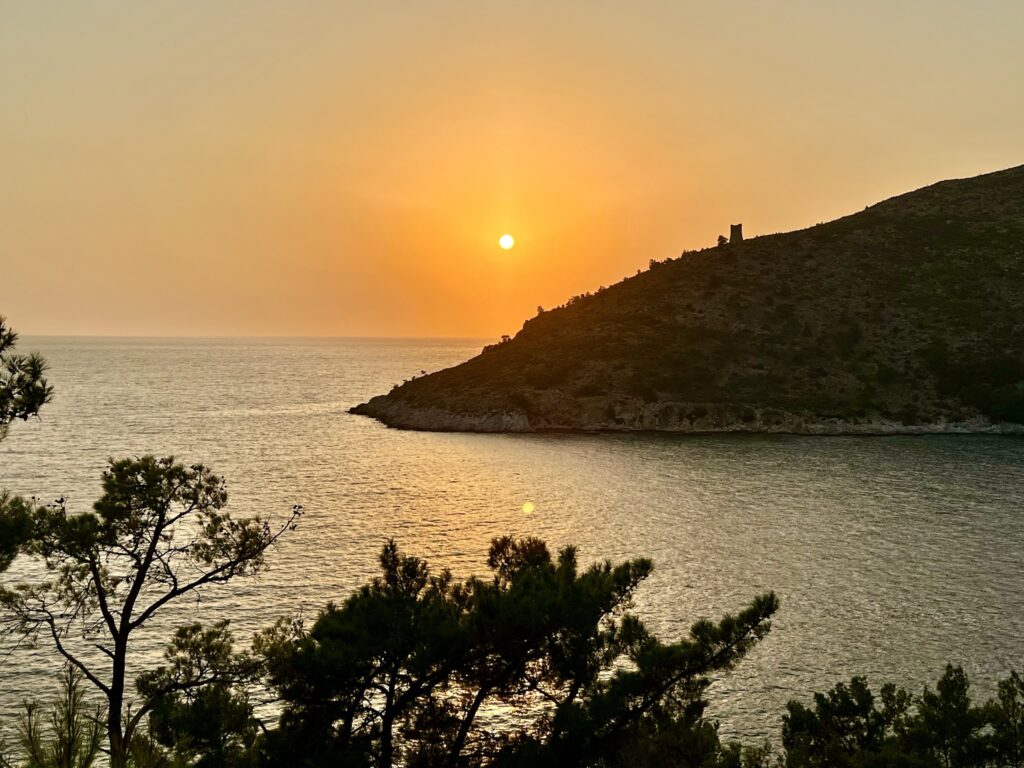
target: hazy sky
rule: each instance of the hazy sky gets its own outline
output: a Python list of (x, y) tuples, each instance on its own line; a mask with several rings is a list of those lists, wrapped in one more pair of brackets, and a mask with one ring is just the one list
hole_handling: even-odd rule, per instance
[[(707, 245), (739, 220), (748, 235), (798, 228), (860, 209), (866, 204), (947, 177), (965, 176), (1024, 163), (1024, 1), (606, 2), (387, 2), (49, 2), (0, 2), (0, 311), (24, 334), (297, 335), (495, 335), (515, 332), (534, 311), (633, 273), (649, 261)], [(508, 253), (496, 245), (504, 231), (518, 240)]]

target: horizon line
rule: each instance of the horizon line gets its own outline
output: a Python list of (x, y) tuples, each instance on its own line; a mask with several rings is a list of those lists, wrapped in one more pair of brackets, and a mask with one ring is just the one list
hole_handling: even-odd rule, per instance
[[(470, 335), (462, 336), (440, 335), (340, 335), (308, 334), (127, 334), (28, 333), (19, 332), (19, 340), (34, 339), (127, 339), (150, 340), (268, 340), (279, 339), (338, 340), (361, 341), (416, 340), (480, 341), (490, 339), (493, 335)], [(500, 338), (500, 333), (492, 337)]]

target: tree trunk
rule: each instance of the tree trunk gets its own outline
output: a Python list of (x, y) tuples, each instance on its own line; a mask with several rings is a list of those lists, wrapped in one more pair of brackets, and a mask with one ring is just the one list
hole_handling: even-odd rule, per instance
[(108, 711), (108, 720), (107, 729), (110, 753), (110, 764), (111, 768), (127, 768), (127, 752), (120, 726), (119, 705), (116, 712), (112, 703)]
[(393, 670), (390, 676), (381, 726), (382, 730), (381, 735), (380, 764), (379, 768), (393, 768), (393, 736), (392, 732), (395, 714), (395, 700), (396, 674)]
[(392, 737), (393, 719), (389, 710), (382, 719), (381, 749), (380, 752), (380, 764), (379, 768), (392, 768), (393, 764), (393, 741)]
[(125, 643), (116, 641), (112, 669), (111, 684), (108, 696), (108, 716), (107, 729), (110, 753), (110, 768), (127, 768), (128, 762), (128, 751), (122, 721), (127, 648)]
[(450, 751), (448, 764), (453, 767), (456, 766), (462, 750), (463, 749), (477, 711), (492, 689), (482, 685), (471, 705), (467, 711), (455, 740)]

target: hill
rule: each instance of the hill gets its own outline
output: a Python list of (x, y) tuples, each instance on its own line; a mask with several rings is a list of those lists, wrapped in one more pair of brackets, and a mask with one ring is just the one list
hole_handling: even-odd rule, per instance
[(887, 200), (847, 217), (794, 232), (764, 236), (681, 255), (592, 295), (585, 295), (528, 320), (518, 334), (458, 366), (410, 381), (351, 410), (401, 428), (472, 431), (596, 430), (723, 431), (833, 433), (1024, 431), (1024, 168), (1020, 167), (967, 179), (946, 181)]

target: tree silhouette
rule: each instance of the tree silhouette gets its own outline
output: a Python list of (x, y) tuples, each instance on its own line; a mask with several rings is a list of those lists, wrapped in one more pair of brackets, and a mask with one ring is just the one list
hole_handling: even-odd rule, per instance
[(863, 677), (854, 677), (849, 684), (840, 683), (826, 694), (815, 694), (813, 709), (791, 700), (782, 726), (786, 768), (881, 768), (887, 766), (918, 768), (1019, 768), (1024, 764), (1024, 686), (1016, 671), (1000, 684), (997, 698), (977, 707), (970, 701), (968, 680), (962, 668), (949, 665), (933, 691), (926, 687), (920, 696), (913, 696), (889, 683), (882, 687), (880, 701), (875, 698)]
[[(46, 363), (38, 354), (24, 355), (14, 353), (18, 336), (6, 323), (5, 318), (0, 315), (0, 442), (6, 437), (10, 424), (16, 420), (26, 420), (38, 414), (41, 408), (52, 399), (53, 392), (45, 377)], [(0, 491), (0, 572), (4, 571), (10, 564), (28, 533), (28, 509), (24, 501)]]
[[(37, 702), (25, 702), (18, 728), (18, 742), (28, 761), (24, 768), (91, 768), (100, 758), (103, 733), (99, 710), (88, 703), (82, 685), (82, 676), (74, 667), (66, 666), (61, 675), (61, 694), (47, 714)], [(0, 755), (0, 765), (8, 765), (4, 757)]]
[(170, 752), (173, 764), (207, 768), (250, 765), (259, 724), (255, 717), (244, 686), (257, 680), (261, 665), (250, 654), (235, 654), (227, 620), (221, 620), (208, 629), (197, 623), (181, 627), (165, 652), (166, 664), (144, 674), (137, 680), (137, 686), (149, 715), (149, 737)]
[(4, 438), (11, 423), (16, 420), (25, 420), (38, 414), (39, 410), (52, 399), (52, 389), (45, 380), (46, 362), (37, 354), (21, 355), (13, 352), (18, 339), (17, 334), (7, 325), (4, 317), (0, 315), (0, 439)]
[[(297, 505), (283, 524), (274, 529), (258, 517), (235, 519), (225, 510), (228, 499), (225, 481), (200, 464), (186, 466), (169, 458), (147, 457), (113, 461), (103, 475), (103, 493), (91, 513), (69, 515), (62, 504), (33, 509), (31, 538), (25, 545), (26, 554), (40, 561), (50, 577), (45, 581), (0, 588), (0, 603), (6, 630), (32, 640), (44, 638), (106, 698), (106, 729), (112, 767), (126, 766), (132, 739), (141, 720), (160, 698), (158, 680), (151, 681), (148, 701), (129, 713), (125, 687), (126, 667), (133, 634), (167, 604), (186, 595), (198, 596), (205, 588), (264, 570), (266, 550), (295, 524), (302, 511)], [(203, 665), (208, 675), (191, 681), (191, 688), (217, 681), (217, 665)], [(181, 681), (172, 676), (165, 681), (167, 692), (177, 689)], [(96, 663), (93, 648), (99, 650), (104, 658)]]
[[(689, 637), (674, 643), (659, 642), (628, 609), (634, 592), (653, 569), (649, 559), (602, 563), (580, 570), (574, 547), (563, 548), (554, 559), (541, 540), (504, 538), (493, 540), (488, 557), (491, 578), (456, 582), (447, 571), (434, 574), (424, 560), (403, 554), (389, 541), (380, 557), (381, 574), (338, 606), (329, 606), (308, 632), (269, 634), (262, 643), (272, 682), (285, 705), (279, 727), (266, 735), (264, 755), (267, 765), (466, 766), (543, 766), (626, 765), (636, 745), (666, 734), (673, 723), (689, 738), (695, 729), (707, 736), (705, 756), (714, 755), (719, 745), (713, 726), (701, 721), (709, 673), (731, 668), (767, 631), (778, 600), (765, 594), (739, 615), (695, 623)], [(496, 705), (517, 712), (517, 727), (498, 727), (482, 713)]]

